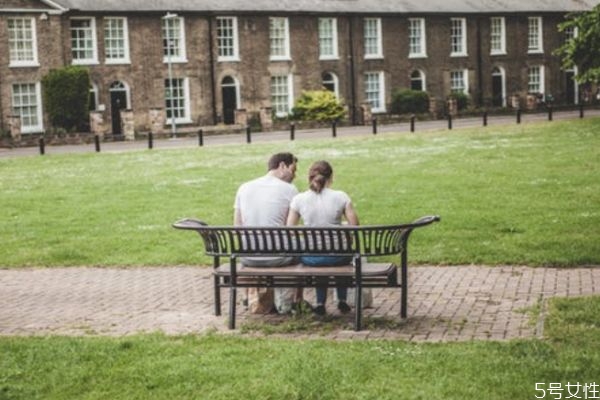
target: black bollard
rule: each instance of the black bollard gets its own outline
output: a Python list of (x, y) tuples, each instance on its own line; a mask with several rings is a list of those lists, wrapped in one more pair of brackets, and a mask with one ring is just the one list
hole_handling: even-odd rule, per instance
[(96, 152), (100, 152), (101, 151), (100, 146), (100, 137), (97, 135), (96, 134), (94, 138), (95, 144), (95, 150)]
[(148, 134), (148, 147), (149, 149), (153, 149), (153, 134), (154, 133), (150, 132)]
[(372, 132), (375, 136), (377, 133), (377, 121), (376, 117), (373, 117), (372, 120)]
[(584, 107), (583, 103), (580, 103), (579, 108), (579, 116), (580, 118), (584, 118)]
[(518, 108), (516, 114), (516, 123), (519, 124), (521, 123), (521, 110), (522, 109)]
[(197, 135), (198, 133), (198, 144), (200, 147), (203, 146), (203, 130), (201, 129), (199, 129)]
[(548, 120), (551, 121), (553, 120), (553, 108), (552, 106), (548, 106)]
[(410, 122), (410, 131), (413, 132), (415, 131), (415, 115), (413, 115), (415, 114), (411, 115)]
[(40, 155), (44, 155), (45, 153), (45, 142), (44, 137), (40, 137), (39, 140), (39, 147)]
[(290, 125), (290, 140), (293, 141), (295, 140), (295, 123), (292, 122)]
[(483, 126), (487, 126), (487, 121), (488, 123), (487, 119), (488, 115), (486, 110), (483, 114)]
[(246, 131), (246, 141), (247, 143), (251, 143), (251, 127), (249, 126), (247, 126)]
[(452, 130), (452, 115), (450, 114), (449, 113), (447, 117), (448, 119), (448, 129), (451, 130)]
[(337, 137), (336, 127), (337, 123), (335, 120), (332, 123), (332, 137)]

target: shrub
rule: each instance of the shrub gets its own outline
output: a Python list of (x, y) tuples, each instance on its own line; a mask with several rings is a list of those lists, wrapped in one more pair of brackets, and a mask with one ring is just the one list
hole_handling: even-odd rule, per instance
[(300, 97), (296, 102), (292, 112), (293, 117), (298, 120), (326, 122), (342, 119), (346, 113), (345, 109), (341, 101), (337, 98), (333, 92), (326, 90), (316, 90), (314, 91), (304, 91)]
[(64, 68), (52, 70), (42, 78), (44, 104), (49, 117), (50, 123), (53, 127), (65, 129), (66, 131), (87, 130), (89, 122), (89, 90), (90, 82), (88, 69), (78, 66), (69, 66)]
[(395, 114), (415, 113), (415, 114), (428, 112), (429, 108), (429, 97), (427, 92), (408, 89), (404, 89), (400, 90), (395, 90), (392, 95), (391, 112)]
[(451, 94), (450, 94), (449, 98), (454, 99), (456, 100), (458, 112), (459, 111), (466, 109), (469, 104), (469, 97), (467, 94), (460, 92), (456, 92)]

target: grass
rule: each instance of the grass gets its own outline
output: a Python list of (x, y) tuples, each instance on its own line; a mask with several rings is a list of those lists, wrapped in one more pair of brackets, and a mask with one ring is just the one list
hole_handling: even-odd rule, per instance
[(0, 400), (119, 399), (359, 399), (533, 399), (536, 394), (536, 384), (560, 383), (564, 389), (568, 383), (600, 384), (600, 296), (590, 298), (551, 300), (546, 331), (548, 338), (505, 342), (475, 342), (436, 344), (389, 341), (339, 341), (311, 340), (305, 341), (216, 335), (167, 337), (159, 334), (117, 338), (95, 337), (78, 338), (58, 337), (6, 337), (0, 339)]
[(40, 156), (0, 160), (0, 201), (3, 217), (0, 221), (0, 263), (3, 267), (92, 265), (99, 266), (209, 264), (210, 260), (202, 255), (200, 240), (196, 235), (171, 228), (171, 223), (183, 217), (197, 217), (213, 224), (231, 224), (233, 196), (240, 182), (264, 174), (267, 156), (276, 151), (293, 151), (300, 159), (297, 187), (306, 189), (305, 174), (311, 162), (320, 159), (330, 159), (336, 172), (334, 186), (350, 193), (363, 224), (408, 222), (423, 215), (437, 214), (442, 217), (442, 223), (416, 231), (411, 240), (409, 262), (440, 264), (514, 264), (564, 266), (600, 264), (600, 118), (412, 134), (382, 134), (375, 137), (325, 139), (308, 141), (114, 153)]

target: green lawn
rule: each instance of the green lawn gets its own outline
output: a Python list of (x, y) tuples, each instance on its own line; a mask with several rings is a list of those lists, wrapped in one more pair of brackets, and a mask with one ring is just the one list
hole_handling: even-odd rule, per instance
[(417, 231), (411, 238), (409, 263), (458, 264), (480, 263), (489, 265), (506, 264), (568, 266), (600, 263), (600, 118), (411, 134), (398, 134), (262, 144), (218, 146), (172, 150), (148, 150), (116, 154), (50, 155), (0, 160), (0, 201), (3, 217), (0, 221), (0, 265), (7, 267), (91, 265), (104, 266), (139, 265), (207, 264), (211, 261), (201, 254), (201, 242), (196, 235), (171, 228), (171, 223), (182, 217), (197, 217), (211, 224), (231, 224), (233, 196), (240, 183), (265, 173), (267, 157), (275, 151), (293, 151), (300, 159), (297, 187), (306, 189), (306, 172), (311, 162), (320, 159), (331, 160), (335, 171), (335, 186), (351, 194), (363, 225), (407, 222), (427, 214), (441, 215), (442, 223)]
[[(316, 340), (304, 341), (217, 335), (172, 337), (150, 335), (116, 338), (87, 337), (83, 338), (49, 337), (0, 339), (0, 400), (109, 399), (113, 400), (180, 399), (409, 399), (480, 400), (534, 399), (542, 394), (536, 387), (548, 389), (550, 383), (562, 385), (565, 399), (567, 383), (600, 384), (600, 298), (552, 301), (546, 330), (550, 338), (501, 342), (476, 342), (433, 344), (396, 341), (338, 341)], [(546, 399), (555, 399), (546, 391)]]

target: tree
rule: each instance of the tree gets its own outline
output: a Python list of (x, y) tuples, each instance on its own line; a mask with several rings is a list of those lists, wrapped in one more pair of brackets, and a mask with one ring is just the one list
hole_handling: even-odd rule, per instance
[(570, 30), (577, 33), (556, 50), (555, 54), (561, 57), (563, 68), (568, 69), (578, 66), (578, 73), (575, 78), (578, 83), (600, 82), (600, 4), (597, 4), (591, 11), (579, 13), (572, 13), (567, 15), (567, 20), (558, 25), (559, 31), (563, 32)]
[(79, 66), (69, 66), (64, 68), (52, 70), (42, 78), (43, 88), (44, 105), (49, 116), (50, 122), (53, 127), (61, 128), (67, 131), (85, 130), (89, 123), (89, 88), (90, 84), (89, 73), (87, 69)]

